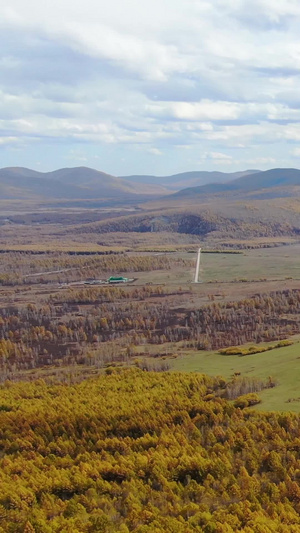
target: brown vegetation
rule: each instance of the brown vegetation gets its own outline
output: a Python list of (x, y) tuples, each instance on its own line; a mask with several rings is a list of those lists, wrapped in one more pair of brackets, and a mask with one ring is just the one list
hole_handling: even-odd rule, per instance
[[(149, 285), (142, 287), (98, 287), (68, 290), (51, 296), (44, 305), (29, 304), (25, 306), (15, 306), (3, 307), (0, 311), (0, 362), (3, 379), (15, 370), (35, 368), (47, 364), (93, 364), (100, 367), (112, 361), (128, 361), (135, 353), (130, 347), (147, 344), (163, 344), (167, 342), (184, 342), (186, 346), (202, 349), (223, 349), (224, 354), (232, 353), (232, 348), (224, 352), (224, 348), (249, 343), (283, 339), (293, 334), (300, 333), (300, 290), (280, 291), (234, 302), (215, 302), (190, 311), (179, 306), (190, 294), (180, 289)], [(246, 353), (255, 353), (260, 350), (253, 346)], [(110, 343), (113, 350), (105, 349), (106, 343)], [(283, 343), (276, 343), (279, 348)]]
[(148, 255), (128, 255), (120, 253), (107, 252), (100, 254), (81, 253), (79, 252), (73, 253), (62, 253), (57, 252), (47, 253), (42, 252), (36, 256), (33, 252), (23, 253), (14, 252), (8, 253), (4, 253), (1, 257), (1, 264), (0, 285), (9, 285), (51, 283), (55, 282), (62, 283), (80, 281), (88, 279), (94, 279), (105, 278), (109, 275), (131, 272), (149, 272), (162, 269), (169, 270), (179, 267), (190, 268), (193, 264), (193, 259), (187, 260), (167, 255), (162, 256)]

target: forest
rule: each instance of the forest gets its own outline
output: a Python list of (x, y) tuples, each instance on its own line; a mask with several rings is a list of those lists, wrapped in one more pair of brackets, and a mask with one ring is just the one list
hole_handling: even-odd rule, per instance
[(81, 254), (72, 254), (58, 252), (46, 253), (41, 252), (41, 255), (35, 255), (29, 251), (27, 252), (10, 252), (2, 254), (1, 261), (0, 286), (16, 286), (22, 284), (28, 285), (46, 283), (65, 283), (85, 280), (88, 278), (106, 278), (108, 274), (115, 274), (121, 272), (151, 272), (161, 269), (170, 270), (179, 266), (187, 268), (193, 264), (192, 260), (182, 259), (169, 256), (155, 256), (119, 253), (90, 255), (89, 253)]
[(248, 403), (243, 396), (232, 403), (222, 396), (228, 384), (222, 377), (210, 378), (200, 374), (151, 373), (136, 369), (121, 370), (109, 368), (105, 375), (74, 385), (47, 385), (41, 380), (31, 383), (4, 383), (0, 390), (0, 444), (1, 456), (0, 531), (4, 533), (97, 532), (173, 532), (235, 533), (298, 532), (300, 527), (300, 438), (300, 420), (298, 414), (258, 413), (247, 407), (256, 395), (248, 395)]

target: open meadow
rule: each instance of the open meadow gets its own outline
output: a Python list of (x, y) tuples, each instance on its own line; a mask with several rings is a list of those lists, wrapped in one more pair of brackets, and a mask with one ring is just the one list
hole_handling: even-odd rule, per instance
[(260, 391), (261, 403), (254, 408), (266, 411), (287, 411), (300, 412), (300, 347), (299, 338), (294, 338), (295, 344), (288, 346), (274, 349), (265, 352), (242, 356), (240, 355), (222, 355), (215, 351), (181, 351), (179, 356), (171, 361), (171, 369), (175, 371), (192, 372), (198, 372), (214, 376), (222, 376), (227, 379), (233, 378), (234, 374), (238, 374), (243, 378), (257, 378), (265, 380), (271, 377), (276, 383), (275, 387)]
[(289, 278), (300, 279), (300, 244), (269, 248), (249, 250), (244, 250), (242, 254), (202, 254), (201, 261), (200, 280), (207, 282), (216, 280), (221, 281), (242, 281), (261, 280), (284, 279)]
[[(300, 280), (300, 244), (289, 244), (291, 245), (259, 249), (246, 249), (239, 253), (206, 253), (205, 248), (201, 255), (201, 259), (199, 277), (199, 281), (204, 284), (222, 282), (237, 282), (242, 283), (256, 281), (271, 281), (278, 280), (282, 281), (291, 279)], [(167, 272), (162, 269), (149, 275), (140, 274), (137, 282), (143, 283), (149, 281), (156, 283), (164, 283), (172, 285), (180, 283), (190, 283), (194, 281), (195, 268), (196, 262), (196, 249), (194, 245), (194, 253), (188, 252), (159, 252), (153, 253), (149, 252), (149, 255), (161, 255), (170, 256), (182, 259), (189, 262), (189, 268), (176, 269), (171, 272)]]

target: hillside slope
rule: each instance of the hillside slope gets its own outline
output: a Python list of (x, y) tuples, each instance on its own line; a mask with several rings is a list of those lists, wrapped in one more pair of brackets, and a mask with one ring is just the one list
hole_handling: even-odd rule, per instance
[(195, 171), (180, 173), (168, 176), (140, 175), (125, 176), (121, 178), (131, 183), (159, 184), (171, 190), (176, 190), (188, 187), (202, 186), (202, 185), (214, 182), (221, 182), (223, 183), (252, 174), (259, 172), (259, 170), (248, 170), (232, 173), (227, 173), (215, 171)]
[(256, 198), (262, 198), (266, 197), (275, 198), (290, 196), (295, 196), (295, 187), (299, 188), (298, 195), (300, 194), (300, 169), (278, 168), (246, 175), (226, 182), (216, 182), (207, 184), (197, 187), (189, 187), (181, 190), (169, 196), (167, 200), (171, 201), (174, 199), (183, 199), (191, 197), (200, 197), (214, 195), (223, 195), (227, 193), (242, 197), (251, 196), (255, 195)]
[(165, 233), (165, 232), (198, 236), (203, 240), (230, 238), (244, 239), (249, 238), (264, 238), (289, 236), (296, 237), (300, 234), (299, 218), (290, 220), (284, 216), (276, 218), (265, 216), (264, 210), (254, 212), (253, 216), (244, 217), (240, 211), (237, 216), (233, 216), (224, 209), (222, 215), (212, 208), (194, 208), (189, 210), (180, 209), (164, 211), (163, 215), (158, 211), (149, 212), (135, 215), (122, 216), (108, 220), (76, 226), (76, 234), (89, 233), (96, 233), (100, 234), (113, 233)]
[(67, 168), (57, 170), (53, 172), (42, 173), (25, 168), (13, 167), (0, 169), (0, 194), (2, 199), (43, 199), (47, 198), (82, 199), (107, 198), (123, 198), (151, 195), (153, 196), (164, 195), (167, 191), (159, 185), (142, 185), (133, 184), (121, 179), (99, 171), (85, 167)]
[(164, 189), (159, 183), (154, 186), (142, 183), (140, 184), (134, 185), (124, 179), (87, 167), (78, 167), (74, 168), (63, 168), (46, 174), (48, 178), (51, 178), (59, 181), (64, 184), (74, 185), (93, 191), (94, 194), (99, 194), (114, 195), (122, 193), (131, 194), (163, 194), (166, 192)]

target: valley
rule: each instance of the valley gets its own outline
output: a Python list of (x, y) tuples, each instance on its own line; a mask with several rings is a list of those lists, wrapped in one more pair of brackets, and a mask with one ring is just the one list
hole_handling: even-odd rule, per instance
[[(219, 191), (207, 192), (175, 192), (164, 182), (165, 192), (149, 190), (147, 194), (127, 189), (115, 196), (103, 186), (101, 198), (90, 198), (88, 179), (104, 180), (119, 187), (120, 182), (92, 172), (85, 181), (80, 168), (68, 198), (32, 197), (1, 199), (0, 248), (0, 531), (16, 533), (91, 532), (116, 533), (164, 531), (219, 533), (263, 531), (296, 532), (299, 527), (299, 423), (300, 401), (300, 205), (295, 182), (271, 195), (243, 191), (227, 193), (231, 175)], [(199, 282), (194, 284), (197, 252), (201, 248)], [(62, 180), (71, 180), (69, 171), (56, 173)], [(84, 199), (75, 196), (84, 185), (86, 194)]]
[[(245, 362), (255, 357), (256, 362), (251, 372), (247, 364), (244, 371), (239, 355), (226, 356), (217, 354), (220, 349), (232, 346), (259, 345), (289, 339), (294, 343), (275, 352), (277, 357), (287, 352), (287, 374), (279, 379), (280, 385), (261, 393), (262, 409), (275, 404), (280, 409), (298, 410), (298, 403), (286, 404), (292, 396), (290, 385), (297, 368), (288, 354), (297, 351), (300, 323), (298, 319), (300, 291), (300, 240), (290, 224), (283, 217), (264, 226), (263, 218), (269, 214), (256, 203), (254, 208), (261, 218), (249, 222), (247, 208), (243, 219), (241, 205), (236, 205), (239, 218), (225, 220), (226, 208), (224, 204), (222, 218), (206, 207), (203, 211), (198, 205), (193, 216), (182, 208), (160, 216), (141, 207), (144, 213), (124, 215), (124, 211), (109, 213), (100, 212), (97, 222), (86, 221), (86, 213), (77, 212), (68, 223), (34, 223), (36, 215), (18, 215), (21, 219), (0, 225), (1, 250), (0, 295), (0, 312), (2, 323), (1, 380), (35, 379), (42, 376), (45, 380), (76, 381), (103, 372), (110, 366), (137, 366), (151, 370), (190, 370), (223, 375), (228, 379), (239, 371), (244, 378), (260, 376), (262, 369), (272, 361), (274, 351), (244, 357)], [(129, 284), (103, 285), (98, 280), (106, 280), (111, 276), (123, 276), (132, 280)], [(199, 283), (193, 283), (198, 246), (202, 247)], [(230, 203), (228, 213), (234, 206)]]

